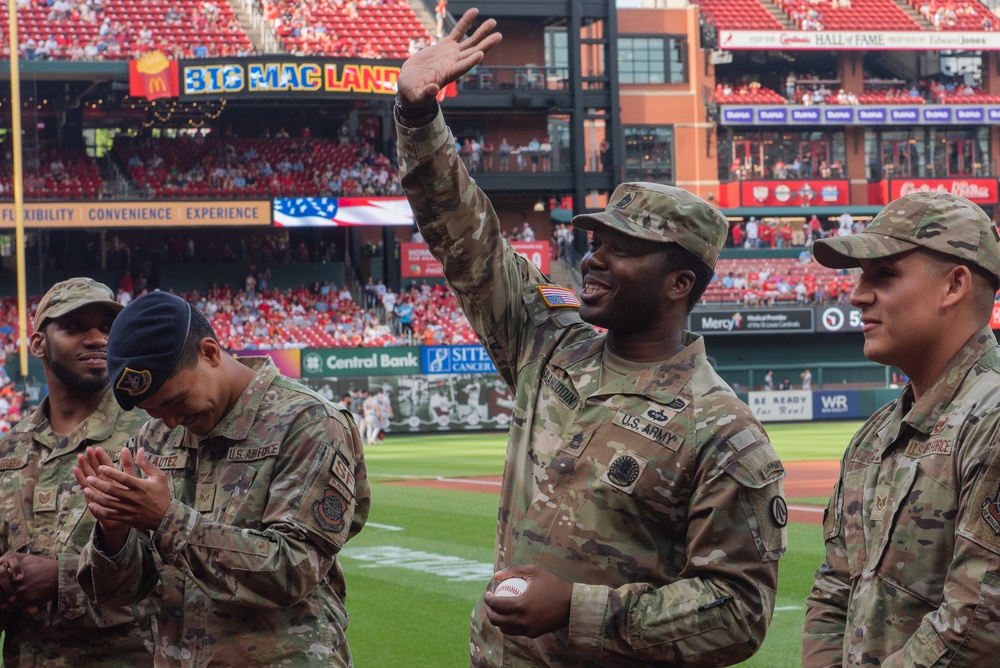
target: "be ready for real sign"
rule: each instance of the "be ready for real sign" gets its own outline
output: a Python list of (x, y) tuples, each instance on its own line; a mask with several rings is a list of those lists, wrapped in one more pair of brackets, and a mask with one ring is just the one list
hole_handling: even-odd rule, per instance
[(752, 411), (761, 422), (792, 421), (808, 421), (813, 419), (813, 404), (812, 391), (806, 390), (786, 390), (782, 391), (753, 391), (749, 393), (748, 404)]

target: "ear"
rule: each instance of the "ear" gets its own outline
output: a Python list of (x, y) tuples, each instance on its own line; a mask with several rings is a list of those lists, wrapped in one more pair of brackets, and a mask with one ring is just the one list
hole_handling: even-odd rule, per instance
[(201, 355), (205, 357), (209, 364), (213, 367), (217, 367), (221, 365), (224, 354), (218, 342), (214, 339), (210, 337), (204, 337), (199, 344), (199, 351)]
[(946, 277), (945, 291), (942, 303), (942, 308), (949, 308), (959, 303), (970, 296), (974, 290), (973, 279), (973, 275), (969, 268), (963, 265), (957, 265), (949, 271)]
[(688, 297), (694, 286), (696, 278), (694, 272), (688, 269), (681, 269), (668, 274), (665, 287), (666, 291), (666, 297), (673, 302), (682, 301), (686, 306)]
[(32, 356), (39, 359), (44, 359), (45, 353), (45, 335), (44, 331), (39, 331), (35, 330), (30, 336), (28, 344), (28, 349)]

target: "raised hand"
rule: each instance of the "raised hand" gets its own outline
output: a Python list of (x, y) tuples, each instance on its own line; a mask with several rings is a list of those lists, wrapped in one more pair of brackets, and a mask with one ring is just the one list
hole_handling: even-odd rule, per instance
[(501, 41), (502, 35), (494, 30), (497, 24), (494, 19), (485, 20), (470, 37), (463, 37), (478, 14), (478, 9), (471, 8), (465, 12), (449, 35), (438, 42), (415, 53), (405, 61), (398, 77), (397, 86), (400, 104), (405, 107), (415, 108), (431, 102), (440, 89), (466, 73), (483, 60), (487, 51)]

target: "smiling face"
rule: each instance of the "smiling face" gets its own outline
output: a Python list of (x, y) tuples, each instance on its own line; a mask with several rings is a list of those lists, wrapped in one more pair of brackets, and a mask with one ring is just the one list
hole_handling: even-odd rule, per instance
[(92, 394), (105, 388), (108, 384), (107, 357), (108, 333), (117, 314), (105, 305), (93, 304), (76, 309), (58, 318), (47, 320), (41, 330), (33, 333), (30, 342), (32, 354), (42, 360), (50, 374), (49, 383), (61, 383), (68, 390), (85, 394)]
[[(864, 353), (867, 358), (885, 365), (897, 366), (912, 377), (934, 357), (942, 338), (942, 303), (948, 291), (947, 282), (927, 255), (918, 251), (872, 260), (860, 260), (862, 273), (850, 296), (850, 303), (861, 310), (862, 331), (865, 337)], [(950, 357), (951, 352), (943, 351)]]
[(668, 324), (668, 312), (664, 291), (667, 276), (664, 251), (666, 245), (630, 236), (606, 226), (598, 226), (593, 232), (590, 248), (581, 261), (581, 270), (583, 282), (580, 316), (585, 321), (620, 335), (643, 333), (655, 338)]
[(217, 345), (206, 345), (203, 340), (195, 365), (177, 369), (152, 396), (137, 405), (153, 418), (160, 419), (171, 429), (180, 426), (199, 436), (205, 436), (220, 422), (232, 403), (225, 382), (225, 372), (220, 368)]

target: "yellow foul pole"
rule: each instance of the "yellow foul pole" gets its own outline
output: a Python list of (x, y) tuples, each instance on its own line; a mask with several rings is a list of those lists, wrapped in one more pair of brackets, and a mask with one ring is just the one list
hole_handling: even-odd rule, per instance
[(18, 304), (18, 318), (20, 369), (21, 379), (26, 378), (28, 373), (26, 281), (24, 229), (24, 200), (23, 181), (20, 83), (17, 22), (17, 0), (8, 0), (8, 19), (10, 54), (10, 68), (12, 137), (13, 183), (15, 210), (15, 239)]

